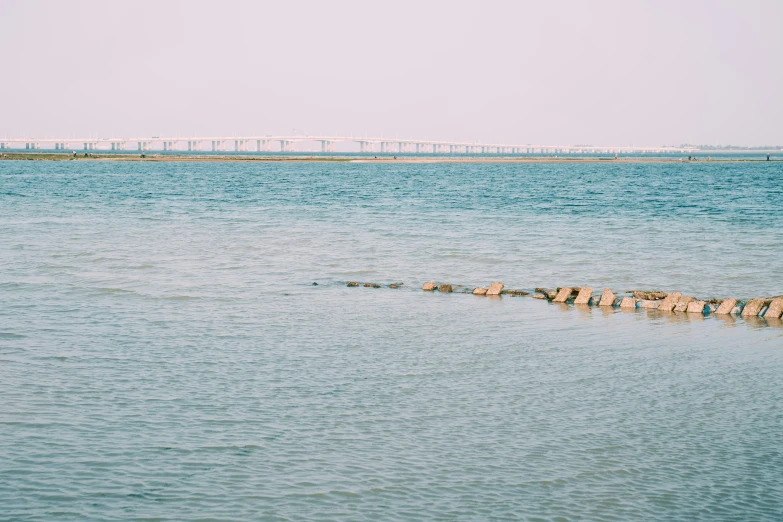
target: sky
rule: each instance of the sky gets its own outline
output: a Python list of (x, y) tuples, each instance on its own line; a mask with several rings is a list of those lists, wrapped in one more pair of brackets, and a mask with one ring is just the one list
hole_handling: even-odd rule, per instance
[(300, 134), (364, 135), (416, 139), (486, 141), (520, 144), (575, 145), (783, 144), (783, 3), (777, 0), (711, 1), (427, 1), (174, 1), (74, 1), (0, 0), (0, 137), (89, 137)]

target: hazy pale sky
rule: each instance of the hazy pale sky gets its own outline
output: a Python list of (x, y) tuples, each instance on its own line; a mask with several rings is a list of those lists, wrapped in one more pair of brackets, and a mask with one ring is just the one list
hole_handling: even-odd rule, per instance
[(783, 2), (779, 1), (473, 1), (214, 1), (62, 1), (0, 0), (0, 136), (109, 136), (219, 134), (320, 133), (541, 144), (652, 145), (691, 143), (718, 144), (783, 144)]

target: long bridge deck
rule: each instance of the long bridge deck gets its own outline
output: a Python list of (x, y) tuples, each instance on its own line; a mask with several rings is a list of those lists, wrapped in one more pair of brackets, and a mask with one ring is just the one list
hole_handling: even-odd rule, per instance
[(305, 142), (320, 143), (321, 152), (335, 152), (337, 143), (350, 142), (358, 144), (360, 152), (405, 153), (527, 154), (614, 153), (686, 153), (697, 149), (674, 147), (601, 146), (575, 146), (491, 143), (456, 141), (446, 141), (373, 137), (340, 136), (267, 135), (263, 136), (210, 136), (164, 137), (85, 138), (0, 138), (0, 149), (22, 148), (35, 150), (43, 147), (58, 150), (71, 149), (73, 145), (84, 150), (126, 150), (129, 144), (135, 144), (137, 150), (142, 151), (157, 149), (165, 151), (183, 150), (196, 151), (206, 150), (217, 151), (246, 151), (269, 152), (276, 150), (284, 152), (295, 152), (297, 144)]

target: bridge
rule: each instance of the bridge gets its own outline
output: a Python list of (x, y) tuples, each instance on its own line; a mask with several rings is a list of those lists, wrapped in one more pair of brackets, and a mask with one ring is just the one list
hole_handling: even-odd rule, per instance
[(0, 138), (0, 149), (14, 149), (39, 150), (43, 147), (56, 150), (71, 150), (75, 148), (87, 151), (105, 150), (110, 151), (126, 151), (129, 144), (136, 144), (136, 150), (143, 152), (154, 150), (171, 151), (183, 150), (194, 151), (210, 150), (216, 152), (232, 150), (238, 152), (269, 152), (276, 150), (283, 152), (295, 152), (297, 143), (309, 142), (320, 143), (321, 152), (335, 152), (337, 143), (350, 142), (358, 144), (360, 153), (382, 153), (505, 154), (587, 154), (652, 153), (659, 154), (692, 152), (696, 148), (619, 146), (578, 146), (487, 143), (459, 141), (442, 141), (373, 137), (338, 136), (267, 135), (261, 136), (127, 137), (123, 138)]

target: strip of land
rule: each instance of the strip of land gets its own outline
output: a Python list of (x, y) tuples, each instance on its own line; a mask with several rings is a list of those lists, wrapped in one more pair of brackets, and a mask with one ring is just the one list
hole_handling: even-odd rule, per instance
[(631, 163), (675, 163), (712, 162), (722, 163), (782, 161), (778, 159), (768, 160), (764, 157), (754, 158), (713, 158), (701, 157), (689, 160), (682, 157), (650, 157), (636, 156), (615, 158), (614, 156), (521, 156), (467, 156), (463, 157), (451, 156), (438, 157), (434, 156), (380, 156), (368, 155), (346, 156), (298, 155), (269, 155), (171, 154), (146, 154), (78, 153), (74, 154), (41, 152), (8, 152), (0, 154), (0, 160), (80, 161), (163, 162), (341, 162), (364, 163), (604, 163), (608, 162)]

